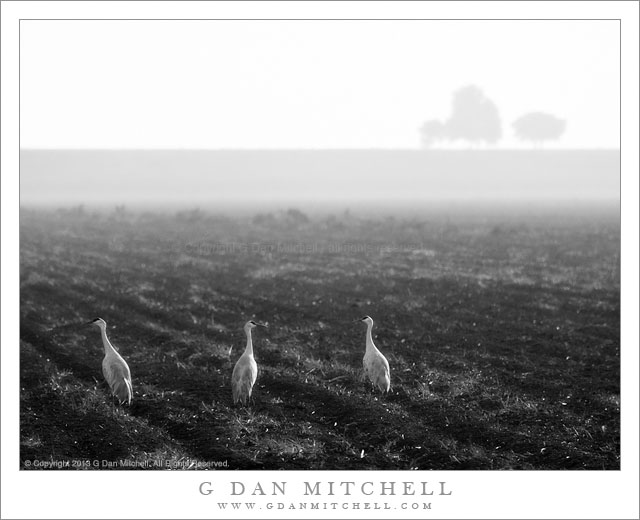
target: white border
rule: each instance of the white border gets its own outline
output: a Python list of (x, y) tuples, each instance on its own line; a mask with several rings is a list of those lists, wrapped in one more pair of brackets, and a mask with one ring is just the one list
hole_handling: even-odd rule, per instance
[[(306, 511), (258, 510), (259, 518), (336, 518), (639, 518), (638, 507), (638, 117), (638, 2), (116, 2), (5, 2), (1, 3), (2, 15), (2, 364), (2, 518), (248, 518), (248, 511), (221, 512), (214, 504), (223, 500), (230, 480), (250, 482), (288, 481), (291, 489), (304, 480), (337, 481), (446, 481), (454, 494), (449, 497), (433, 497), (431, 511), (415, 513), (399, 511)], [(475, 472), (338, 472), (138, 472), (18, 472), (19, 439), (18, 360), (19, 331), (18, 238), (19, 199), (18, 194), (18, 18), (461, 18), (622, 18), (622, 136), (622, 428), (622, 471), (596, 472)], [(217, 494), (208, 497), (198, 494), (198, 484), (210, 480)], [(288, 495), (286, 500), (304, 498)], [(385, 497), (370, 498), (381, 502)]]

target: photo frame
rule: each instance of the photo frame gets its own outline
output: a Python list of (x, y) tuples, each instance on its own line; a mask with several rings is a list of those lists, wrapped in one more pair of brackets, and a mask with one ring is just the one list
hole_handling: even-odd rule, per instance
[[(482, 2), (472, 5), (458, 2), (364, 3), (307, 2), (302, 4), (199, 2), (183, 6), (170, 2), (82, 4), (3, 2), (3, 136), (2, 141), (3, 311), (3, 428), (2, 445), (3, 517), (159, 517), (229, 517), (326, 518), (337, 513), (352, 518), (421, 518), (428, 515), (440, 518), (545, 518), (558, 517), (637, 518), (638, 461), (637, 444), (637, 332), (632, 325), (637, 318), (637, 152), (637, 89), (637, 3), (582, 2), (557, 6), (541, 2), (503, 6)], [(477, 471), (373, 469), (361, 470), (265, 470), (219, 471), (211, 467), (188, 471), (179, 465), (156, 471), (112, 471), (70, 472), (26, 471), (20, 467), (20, 364), (21, 316), (16, 301), (20, 299), (19, 244), (20, 203), (30, 192), (20, 153), (19, 129), (25, 130), (19, 109), (24, 111), (17, 81), (22, 70), (18, 32), (25, 20), (93, 18), (234, 19), (383, 19), (405, 20), (434, 19), (459, 20), (461, 6), (465, 5), (465, 19), (604, 19), (620, 21), (620, 59), (621, 139), (620, 143), (621, 287), (633, 288), (621, 292), (620, 323), (621, 392), (620, 417), (621, 439), (620, 467), (607, 471)], [(212, 242), (176, 242), (181, 250), (205, 247)], [(113, 495), (115, 506), (96, 511), (95, 502), (104, 503), (104, 496)], [(114, 250), (128, 246), (124, 243), (110, 243)], [(248, 191), (258, 195), (264, 188), (255, 186)], [(98, 458), (85, 460), (92, 467)], [(182, 218), (197, 218), (187, 212)], [(77, 190), (84, 197), (89, 192)]]

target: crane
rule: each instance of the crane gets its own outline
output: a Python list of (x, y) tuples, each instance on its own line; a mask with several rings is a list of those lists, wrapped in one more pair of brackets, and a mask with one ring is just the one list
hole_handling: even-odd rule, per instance
[(131, 404), (132, 396), (132, 382), (130, 370), (126, 362), (109, 341), (106, 332), (106, 322), (102, 319), (98, 317), (86, 323), (100, 328), (105, 354), (102, 364), (102, 371), (105, 378), (110, 387), (113, 396), (117, 398), (120, 403), (124, 403)]
[(365, 373), (373, 385), (378, 388), (381, 392), (388, 392), (390, 388), (390, 371), (389, 364), (386, 358), (377, 348), (373, 342), (372, 335), (373, 319), (369, 316), (365, 316), (356, 321), (362, 322), (367, 324), (366, 341), (366, 350), (363, 359), (363, 365)]
[(251, 396), (253, 386), (256, 380), (258, 372), (257, 364), (253, 355), (253, 348), (251, 332), (256, 326), (265, 327), (267, 326), (251, 320), (244, 325), (244, 329), (247, 339), (245, 350), (235, 365), (232, 375), (232, 392), (234, 404), (240, 402), (245, 405)]

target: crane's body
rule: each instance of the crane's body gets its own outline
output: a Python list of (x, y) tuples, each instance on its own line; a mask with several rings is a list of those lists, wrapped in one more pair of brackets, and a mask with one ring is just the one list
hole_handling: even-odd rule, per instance
[(382, 353), (378, 350), (373, 341), (372, 334), (373, 321), (368, 315), (359, 320), (367, 324), (366, 341), (366, 350), (363, 359), (363, 366), (365, 374), (374, 386), (384, 393), (389, 391), (390, 387), (390, 370), (388, 361)]
[(251, 396), (253, 386), (257, 378), (258, 372), (258, 368), (253, 353), (253, 348), (251, 330), (257, 326), (265, 326), (248, 320), (244, 327), (247, 340), (246, 346), (244, 352), (235, 364), (232, 376), (232, 392), (234, 404), (241, 403), (246, 405)]
[(130, 405), (133, 395), (131, 374), (127, 363), (115, 349), (108, 339), (106, 332), (106, 322), (100, 318), (97, 318), (88, 323), (99, 327), (101, 331), (101, 336), (105, 353), (105, 356), (102, 363), (102, 372), (111, 390), (113, 396), (121, 403), (126, 403)]

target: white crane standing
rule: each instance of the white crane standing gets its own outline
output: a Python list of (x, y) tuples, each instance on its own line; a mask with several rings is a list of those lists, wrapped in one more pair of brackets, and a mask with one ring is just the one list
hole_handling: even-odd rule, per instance
[(372, 335), (373, 320), (370, 316), (365, 316), (358, 320), (367, 324), (366, 341), (366, 350), (363, 359), (363, 365), (365, 373), (374, 386), (378, 388), (381, 392), (388, 392), (390, 388), (390, 371), (389, 364), (386, 358), (377, 348), (373, 342)]
[(257, 326), (266, 327), (266, 325), (260, 324), (250, 320), (244, 325), (244, 329), (247, 339), (245, 350), (235, 365), (232, 375), (232, 392), (234, 404), (240, 402), (245, 405), (251, 396), (253, 386), (256, 380), (258, 372), (257, 364), (253, 355), (253, 348), (251, 330)]
[(100, 328), (105, 354), (102, 364), (102, 370), (105, 378), (110, 387), (112, 394), (117, 398), (120, 403), (124, 403), (131, 404), (133, 392), (130, 370), (126, 362), (109, 341), (106, 334), (106, 322), (100, 318), (96, 318), (87, 323), (87, 325), (94, 325)]

